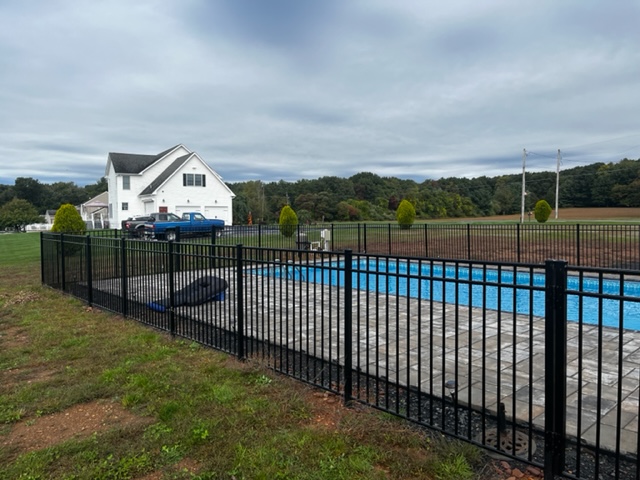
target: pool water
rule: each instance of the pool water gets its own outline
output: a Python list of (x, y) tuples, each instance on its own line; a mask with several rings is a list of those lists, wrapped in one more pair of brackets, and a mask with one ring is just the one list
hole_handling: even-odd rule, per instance
[[(389, 261), (381, 260), (353, 261), (352, 287), (357, 289), (463, 305), (528, 315), (545, 316), (545, 274), (508, 271), (503, 270), (446, 266)], [(568, 276), (568, 290), (576, 293), (567, 295), (567, 320), (578, 321), (581, 316), (583, 322), (627, 329), (640, 330), (640, 282), (626, 280), (622, 286), (618, 280)], [(263, 269), (262, 274), (276, 276), (286, 276), (290, 278), (329, 285), (344, 286), (344, 262), (331, 262), (318, 267), (302, 265), (283, 265), (278, 268)], [(620, 298), (603, 298), (608, 295)]]

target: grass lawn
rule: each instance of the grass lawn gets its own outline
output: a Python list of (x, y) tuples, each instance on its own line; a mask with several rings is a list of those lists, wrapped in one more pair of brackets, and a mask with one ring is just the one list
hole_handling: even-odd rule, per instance
[(429, 479), (450, 480), (494, 478), (495, 471), (474, 447), (443, 440), (410, 427), (406, 422), (364, 407), (343, 408), (340, 399), (276, 374), (251, 361), (239, 362), (227, 355), (190, 342), (174, 339), (121, 317), (89, 307), (79, 301), (40, 285), (39, 234), (0, 234), (0, 479), (102, 479), (121, 478), (156, 479)]

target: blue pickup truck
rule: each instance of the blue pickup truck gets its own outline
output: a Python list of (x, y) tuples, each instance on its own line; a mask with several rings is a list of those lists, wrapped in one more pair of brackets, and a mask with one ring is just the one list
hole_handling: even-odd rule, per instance
[(159, 239), (165, 239), (169, 241), (176, 240), (178, 233), (181, 237), (190, 236), (207, 236), (212, 234), (212, 229), (216, 229), (218, 235), (223, 230), (225, 225), (223, 220), (217, 219), (207, 219), (201, 213), (195, 212), (187, 212), (182, 214), (181, 219), (164, 221), (159, 220), (152, 223), (147, 223), (144, 225), (145, 233), (148, 237)]

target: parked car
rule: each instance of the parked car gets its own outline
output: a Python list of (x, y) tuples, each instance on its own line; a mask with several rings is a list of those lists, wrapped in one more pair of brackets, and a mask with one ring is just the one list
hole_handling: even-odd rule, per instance
[(180, 236), (204, 236), (211, 235), (213, 227), (221, 232), (225, 225), (224, 221), (219, 219), (208, 219), (198, 212), (184, 212), (181, 218), (175, 216), (170, 220), (157, 220), (153, 222), (148, 222), (144, 224), (145, 234), (152, 238), (161, 239), (163, 238), (169, 241), (176, 240), (179, 231)]
[(134, 237), (145, 237), (145, 224), (153, 223), (157, 221), (180, 221), (180, 217), (176, 214), (165, 212), (157, 212), (144, 215), (138, 215), (130, 217), (127, 219), (122, 221), (121, 225), (123, 231)]

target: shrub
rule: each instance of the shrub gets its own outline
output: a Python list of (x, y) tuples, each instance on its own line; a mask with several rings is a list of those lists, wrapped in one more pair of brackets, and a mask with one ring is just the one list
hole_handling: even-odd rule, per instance
[(535, 204), (534, 214), (535, 218), (539, 223), (543, 223), (547, 221), (550, 215), (552, 210), (550, 206), (546, 200), (540, 200)]
[(295, 212), (289, 205), (285, 205), (282, 209), (280, 213), (279, 222), (279, 228), (282, 235), (286, 237), (292, 237), (295, 233), (298, 222), (298, 218)]
[(416, 213), (414, 206), (406, 199), (401, 201), (397, 209), (396, 213), (396, 217), (397, 221), (401, 228), (406, 229), (410, 228), (415, 221)]
[(63, 204), (57, 211), (54, 218), (54, 222), (51, 231), (54, 232), (64, 232), (83, 233), (85, 229), (85, 224), (76, 208), (70, 204)]

